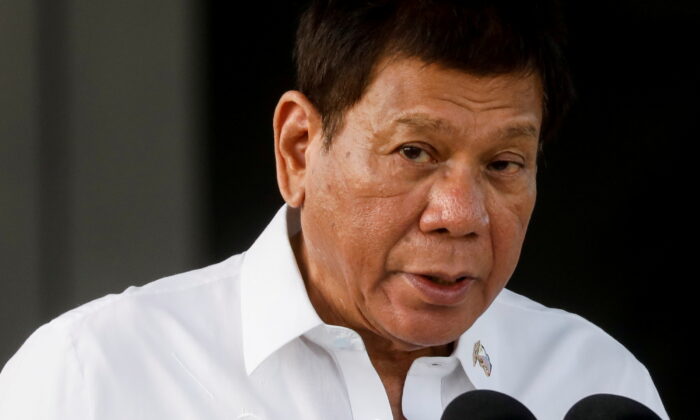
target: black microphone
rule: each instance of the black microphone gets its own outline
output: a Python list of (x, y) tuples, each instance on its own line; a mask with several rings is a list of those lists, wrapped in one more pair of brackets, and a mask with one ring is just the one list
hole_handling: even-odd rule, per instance
[(629, 398), (617, 395), (600, 393), (588, 396), (579, 401), (571, 407), (565, 416), (563, 420), (578, 420), (580, 419), (593, 420), (660, 420), (660, 417), (644, 404)]
[(536, 418), (528, 408), (516, 399), (498, 391), (488, 390), (473, 390), (460, 395), (450, 402), (441, 416), (441, 420), (536, 420)]

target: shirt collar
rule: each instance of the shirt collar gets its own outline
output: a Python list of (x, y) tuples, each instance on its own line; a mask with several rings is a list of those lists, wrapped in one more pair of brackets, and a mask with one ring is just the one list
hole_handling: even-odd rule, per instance
[[(249, 250), (245, 252), (241, 275), (241, 298), (243, 351), (246, 371), (249, 375), (268, 357), (289, 342), (320, 325), (324, 325), (310, 301), (289, 239), (300, 230), (300, 210), (284, 204), (278, 211), (270, 223)], [(482, 344), (481, 356), (486, 355), (494, 365), (495, 346), (498, 342), (497, 329), (489, 327), (496, 314), (500, 294), (487, 310), (458, 340), (452, 355), (458, 358), (469, 379), (477, 389), (491, 387), (494, 381), (492, 376), (487, 375), (484, 368), (474, 356), (476, 342)]]
[(299, 210), (285, 204), (278, 211), (272, 220), (248, 251), (245, 252), (241, 270), (241, 313), (243, 352), (246, 371), (249, 375), (266, 359), (273, 353), (289, 342), (315, 327), (323, 323), (310, 302), (289, 239), (300, 230)]

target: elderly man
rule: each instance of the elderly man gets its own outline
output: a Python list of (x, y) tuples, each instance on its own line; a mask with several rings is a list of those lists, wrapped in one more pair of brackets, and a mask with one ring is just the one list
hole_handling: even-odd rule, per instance
[(647, 370), (618, 342), (584, 319), (561, 310), (550, 309), (504, 288), (516, 267), (536, 197), (537, 158), (544, 138), (550, 138), (568, 100), (570, 87), (561, 59), (556, 15), (541, 2), (462, 2), (406, 0), (369, 2), (329, 1), (313, 3), (301, 19), (296, 48), (299, 90), (283, 94), (273, 116), (278, 185), (286, 203), (250, 249), (219, 264), (104, 297), (62, 315), (33, 334), (0, 375), (0, 417), (4, 419), (439, 419), (446, 405), (458, 395), (473, 389), (495, 389), (520, 400), (540, 419), (560, 419), (574, 403), (591, 394), (608, 393), (630, 397), (668, 418)]

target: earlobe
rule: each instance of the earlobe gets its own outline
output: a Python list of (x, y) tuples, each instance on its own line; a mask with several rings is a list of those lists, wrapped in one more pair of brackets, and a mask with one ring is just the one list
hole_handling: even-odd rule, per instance
[(275, 110), (273, 121), (277, 178), (279, 189), (286, 203), (293, 207), (302, 207), (304, 200), (305, 184), (308, 165), (307, 151), (311, 142), (320, 135), (320, 119), (315, 108), (304, 94), (297, 91), (288, 91), (282, 95)]

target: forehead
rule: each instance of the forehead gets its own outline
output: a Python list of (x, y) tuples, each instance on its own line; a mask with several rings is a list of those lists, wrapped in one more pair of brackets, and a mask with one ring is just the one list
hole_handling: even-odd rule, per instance
[(480, 76), (414, 59), (387, 59), (378, 64), (374, 77), (360, 101), (350, 111), (355, 113), (369, 124), (376, 126), (390, 123), (404, 125), (414, 129), (441, 131), (460, 131), (478, 129), (485, 129), (502, 132), (507, 131), (538, 136), (542, 117), (542, 89), (539, 77), (535, 72)]

